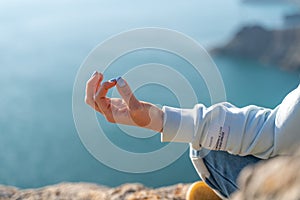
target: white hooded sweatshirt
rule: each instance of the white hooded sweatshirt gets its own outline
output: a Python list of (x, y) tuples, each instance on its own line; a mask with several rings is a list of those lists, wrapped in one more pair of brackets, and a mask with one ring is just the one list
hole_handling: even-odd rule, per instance
[(191, 143), (192, 148), (198, 150), (201, 148), (226, 151), (230, 153), (243, 156), (248, 155), (253, 155), (260, 158), (265, 159), (279, 155), (290, 153), (291, 148), (300, 143), (300, 85), (285, 97), (281, 104), (274, 109), (264, 108), (252, 105), (242, 108), (238, 108), (227, 102), (220, 103), (207, 108), (203, 104), (198, 104), (192, 109), (181, 109), (163, 106), (164, 116), (164, 125), (162, 135), (162, 142), (182, 142)]

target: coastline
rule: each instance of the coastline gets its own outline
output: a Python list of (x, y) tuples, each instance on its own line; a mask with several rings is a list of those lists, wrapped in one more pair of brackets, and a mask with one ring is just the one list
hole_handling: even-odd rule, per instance
[(262, 26), (258, 25), (252, 26), (246, 26), (242, 27), (228, 43), (223, 46), (212, 49), (210, 53), (217, 55), (225, 55), (234, 56), (238, 58), (243, 58), (252, 59), (260, 62), (264, 64), (270, 64), (275, 65), (284, 70), (289, 71), (300, 71), (300, 61), (299, 57), (300, 49), (300, 27), (289, 28), (276, 30), (268, 29)]

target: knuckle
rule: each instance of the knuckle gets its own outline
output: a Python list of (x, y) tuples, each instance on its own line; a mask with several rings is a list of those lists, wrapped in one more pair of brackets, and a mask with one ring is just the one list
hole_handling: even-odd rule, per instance
[(91, 100), (86, 96), (84, 101), (85, 101), (86, 104), (91, 104)]
[(103, 88), (107, 89), (109, 87), (110, 83), (108, 82), (104, 82), (102, 85)]
[(102, 97), (98, 94), (99, 95), (95, 95), (95, 102), (98, 104), (103, 104), (103, 101), (107, 98), (103, 97)]

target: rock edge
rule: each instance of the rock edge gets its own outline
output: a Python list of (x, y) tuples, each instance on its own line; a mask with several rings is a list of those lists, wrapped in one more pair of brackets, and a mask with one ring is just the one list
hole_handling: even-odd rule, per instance
[(129, 184), (125, 184), (115, 188), (110, 188), (103, 186), (95, 184), (89, 183), (69, 183), (67, 182), (54, 185), (47, 186), (42, 188), (30, 189), (26, 189), (22, 190), (15, 187), (0, 185), (0, 200), (9, 200), (13, 199), (20, 200), (31, 200), (35, 199), (44, 200), (57, 200), (61, 199), (68, 200), (136, 200), (140, 199), (149, 200), (168, 199), (177, 200), (184, 200), (187, 191), (190, 184), (179, 184), (171, 186), (163, 187), (155, 189), (145, 187), (141, 184), (133, 183)]

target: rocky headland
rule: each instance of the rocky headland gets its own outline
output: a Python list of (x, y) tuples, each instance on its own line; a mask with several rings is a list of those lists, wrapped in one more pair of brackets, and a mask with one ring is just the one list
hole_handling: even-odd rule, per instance
[[(155, 189), (146, 187), (140, 184), (125, 184), (115, 188), (111, 188), (91, 183), (60, 183), (60, 184), (48, 186), (42, 188), (30, 189), (19, 189), (15, 187), (5, 186), (0, 186), (0, 200), (186, 200), (186, 195), (188, 191), (190, 184), (179, 184), (171, 186), (158, 188)], [(300, 171), (300, 148), (293, 155), (285, 156), (280, 156), (269, 160), (263, 161), (254, 166), (250, 166), (243, 170), (238, 179), (238, 182), (240, 190), (233, 194), (230, 199), (237, 200), (270, 200), (268, 199), (277, 200), (287, 199), (290, 200), (300, 200)], [(194, 200), (195, 198), (188, 197), (188, 200)], [(202, 197), (196, 199), (208, 199), (201, 196)]]
[(0, 186), (0, 200), (141, 200), (159, 200), (163, 199), (180, 200), (184, 200), (189, 184), (177, 184), (177, 185), (159, 188), (156, 189), (148, 188), (140, 184), (125, 184), (115, 188), (110, 188), (103, 186), (95, 184), (87, 183), (60, 183), (60, 184), (34, 189), (24, 189), (24, 190), (13, 187), (7, 186)]
[(286, 14), (284, 17), (284, 22), (288, 27), (295, 26), (300, 26), (300, 12), (296, 12), (291, 14)]
[(213, 54), (217, 54), (234, 56), (244, 58), (254, 59), (260, 61), (261, 63), (274, 65), (279, 67), (285, 70), (291, 71), (300, 70), (300, 27), (296, 28), (292, 28), (280, 30), (270, 30), (260, 26), (256, 25), (254, 26), (248, 26), (244, 27), (234, 36), (232, 40), (225, 45), (221, 47), (214, 48), (211, 52)]

